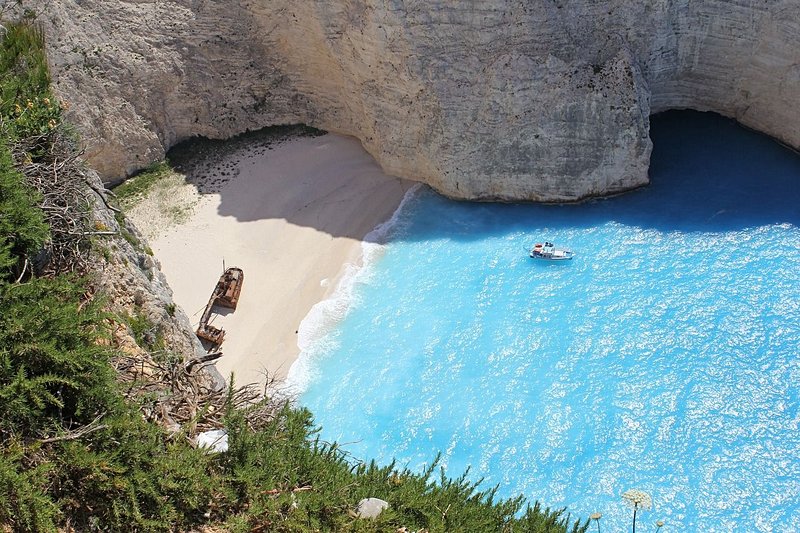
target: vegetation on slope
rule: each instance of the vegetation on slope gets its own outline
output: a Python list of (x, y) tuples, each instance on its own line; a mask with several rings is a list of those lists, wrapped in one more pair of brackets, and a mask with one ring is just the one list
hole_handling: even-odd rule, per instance
[[(192, 446), (188, 427), (171, 434), (142, 416), (142, 408), (151, 400), (145, 393), (128, 400), (111, 362), (116, 353), (108, 331), (110, 318), (99, 299), (92, 296), (92, 278), (69, 260), (66, 253), (81, 254), (88, 245), (84, 240), (59, 248), (54, 228), (64, 211), (41, 208), (56, 184), (40, 178), (30, 184), (35, 168), (57, 165), (47, 158), (62, 148), (60, 108), (50, 90), (41, 34), (30, 23), (6, 23), (0, 47), (0, 299), (0, 527), (20, 531), (90, 530), (115, 531), (199, 530), (208, 525), (238, 531), (395, 531), (402, 527), (435, 531), (586, 531), (586, 525), (572, 521), (566, 514), (526, 506), (522, 498), (496, 501), (494, 490), (484, 491), (464, 477), (455, 480), (434, 476), (435, 463), (423, 474), (349, 461), (337, 446), (316, 440), (310, 412), (284, 405), (265, 418), (250, 416), (265, 406), (258, 404), (247, 410), (227, 408), (223, 418), (229, 435), (229, 452), (214, 454)], [(357, 519), (352, 509), (363, 496), (387, 499), (391, 507), (375, 520)], [(79, 204), (64, 235), (89, 233)]]
[(174, 171), (165, 161), (153, 164), (135, 176), (127, 180), (114, 189), (119, 201), (125, 209), (134, 205), (143, 198), (146, 197), (155, 185), (169, 176)]

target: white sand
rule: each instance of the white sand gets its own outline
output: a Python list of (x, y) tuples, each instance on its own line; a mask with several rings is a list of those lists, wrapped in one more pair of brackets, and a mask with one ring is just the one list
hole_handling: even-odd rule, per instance
[(412, 183), (385, 175), (355, 139), (329, 134), (317, 138), (304, 137), (288, 140), (270, 150), (241, 151), (227, 156), (239, 172), (218, 188), (218, 193), (197, 196), (193, 185), (176, 185), (168, 195), (189, 214), (179, 223), (157, 214), (164, 211), (164, 191), (149, 197), (130, 215), (136, 225), (146, 234), (180, 305), (196, 325), (224, 265), (241, 267), (244, 272), (244, 284), (237, 311), (224, 316), (215, 314), (211, 324), (225, 328), (226, 336), (217, 368), (227, 379), (232, 371), (238, 384), (263, 383), (266, 374), (283, 378), (299, 354), (296, 331), (312, 306), (332, 293), (346, 264), (360, 261), (362, 239), (377, 225), (390, 218)]

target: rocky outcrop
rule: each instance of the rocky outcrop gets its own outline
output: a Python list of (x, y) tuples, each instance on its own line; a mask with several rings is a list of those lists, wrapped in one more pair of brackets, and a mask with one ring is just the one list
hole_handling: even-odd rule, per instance
[(33, 3), (45, 27), (54, 80), (87, 144), (87, 159), (111, 183), (159, 158), (176, 142), (197, 135), (220, 138), (263, 126), (298, 122), (357, 137), (388, 173), (426, 182), (453, 198), (564, 201), (617, 192), (645, 184), (651, 146), (648, 134), (649, 114), (675, 107), (717, 111), (796, 147), (800, 145), (800, 0), (655, 0), (650, 2), (549, 0), (538, 2), (499, 0), (460, 2), (400, 0), (269, 0), (39, 0)]
[[(85, 175), (89, 189), (86, 197), (90, 199), (92, 224), (99, 231), (92, 246), (94, 256), (90, 269), (95, 290), (102, 295), (108, 311), (120, 319), (112, 321), (112, 341), (122, 354), (144, 362), (157, 357), (163, 362), (175, 358), (187, 361), (207, 355), (185, 313), (175, 302), (165, 277), (144, 238), (128, 220), (114, 212), (106, 192), (96, 172), (89, 170)], [(205, 364), (202, 371), (211, 388), (220, 389), (225, 386), (225, 381), (212, 364)], [(129, 326), (134, 323), (139, 324), (140, 331), (132, 331)]]

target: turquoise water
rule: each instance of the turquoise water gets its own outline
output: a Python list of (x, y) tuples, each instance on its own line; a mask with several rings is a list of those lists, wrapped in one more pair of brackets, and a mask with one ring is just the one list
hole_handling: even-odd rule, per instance
[[(673, 531), (797, 531), (800, 520), (800, 415), (798, 408), (800, 364), (800, 157), (765, 138), (716, 115), (682, 112), (653, 117), (651, 186), (620, 197), (573, 206), (468, 204), (449, 201), (423, 189), (404, 205), (379, 258), (352, 279), (349, 311), (335, 328), (308, 342), (292, 377), (306, 388), (300, 401), (312, 410), (326, 440), (339, 440), (355, 457), (397, 462), (419, 470), (441, 450), (448, 474), (458, 475), (471, 466), (471, 475), (509, 497), (520, 493), (551, 507), (565, 506), (582, 517), (601, 511), (604, 532), (629, 529), (631, 513), (620, 497), (625, 490), (636, 487), (652, 494), (654, 509), (639, 514), (640, 531), (653, 531), (655, 521), (663, 518)], [(531, 261), (526, 249), (544, 239), (572, 248), (577, 257), (569, 263)]]

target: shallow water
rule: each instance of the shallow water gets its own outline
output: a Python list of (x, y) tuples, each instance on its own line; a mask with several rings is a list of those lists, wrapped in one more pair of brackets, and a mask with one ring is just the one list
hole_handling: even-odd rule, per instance
[[(653, 531), (656, 519), (664, 519), (673, 531), (795, 531), (800, 520), (800, 418), (798, 386), (800, 370), (800, 157), (765, 138), (716, 115), (684, 112), (653, 116), (651, 186), (620, 197), (573, 206), (497, 205), (452, 202), (424, 189), (404, 206), (378, 259), (353, 277), (335, 307), (350, 304), (345, 318), (329, 331), (306, 332), (305, 350), (289, 377), (306, 388), (300, 402), (312, 410), (325, 438), (341, 442), (356, 457), (398, 462), (418, 470), (440, 451), (449, 475), (460, 475), (466, 468), (508, 497), (521, 493), (550, 507), (565, 507), (583, 517), (599, 510), (604, 531), (625, 531), (632, 515), (620, 495), (634, 487), (651, 493), (655, 509), (638, 514), (640, 531)], [(544, 239), (570, 247), (577, 253), (572, 262), (549, 263), (530, 260), (526, 249)]]

